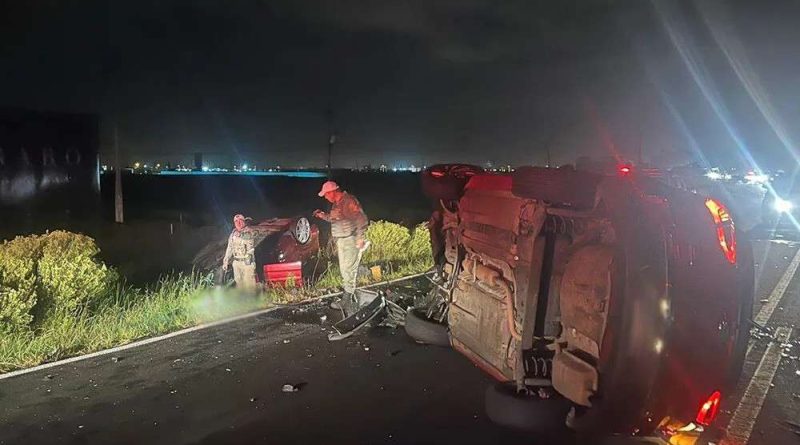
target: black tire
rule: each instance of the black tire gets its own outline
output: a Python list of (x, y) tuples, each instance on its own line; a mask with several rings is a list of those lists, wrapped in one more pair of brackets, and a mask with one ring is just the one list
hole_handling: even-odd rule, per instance
[(512, 193), (516, 196), (529, 199), (535, 199), (557, 205), (561, 205), (584, 209), (592, 208), (594, 204), (596, 188), (602, 179), (600, 175), (563, 168), (559, 169), (538, 167), (521, 167), (512, 173)]
[(432, 166), (424, 170), (421, 174), (421, 184), (422, 190), (426, 197), (436, 202), (440, 200), (449, 201), (458, 200), (463, 194), (464, 188), (471, 177), (484, 171), (481, 167), (465, 164), (442, 164)]
[(405, 320), (405, 329), (407, 334), (417, 342), (431, 345), (449, 347), (450, 343), (449, 331), (446, 325), (428, 319), (425, 314), (415, 309), (407, 312)]
[(567, 415), (571, 407), (571, 402), (556, 394), (547, 399), (542, 399), (534, 395), (521, 395), (516, 393), (516, 386), (512, 383), (497, 383), (487, 388), (485, 396), (485, 410), (487, 415), (494, 423), (511, 428), (525, 431), (538, 432), (554, 431), (566, 428), (565, 423)]

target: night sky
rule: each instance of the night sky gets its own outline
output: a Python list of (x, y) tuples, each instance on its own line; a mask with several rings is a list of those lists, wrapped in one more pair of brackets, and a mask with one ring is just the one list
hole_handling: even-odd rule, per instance
[(635, 160), (641, 146), (644, 159), (661, 165), (702, 162), (743, 167), (755, 161), (768, 169), (794, 162), (793, 141), (800, 140), (800, 2), (723, 2), (422, 0), (418, 1), (291, 0), (287, 1), (7, 1), (0, 11), (0, 106), (99, 113), (103, 118), (104, 155), (110, 153), (110, 130), (117, 121), (125, 161), (188, 163), (197, 150), (218, 163), (248, 162), (261, 165), (324, 166), (330, 113), (338, 135), (334, 166), (452, 162), (529, 164), (546, 162), (548, 146), (554, 163), (572, 162), (577, 155), (618, 155)]

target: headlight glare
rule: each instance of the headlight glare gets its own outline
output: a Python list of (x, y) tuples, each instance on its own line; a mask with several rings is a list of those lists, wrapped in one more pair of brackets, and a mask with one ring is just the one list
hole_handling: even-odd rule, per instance
[(774, 206), (775, 210), (781, 213), (788, 213), (794, 208), (794, 204), (790, 201), (780, 198), (776, 198), (774, 202)]

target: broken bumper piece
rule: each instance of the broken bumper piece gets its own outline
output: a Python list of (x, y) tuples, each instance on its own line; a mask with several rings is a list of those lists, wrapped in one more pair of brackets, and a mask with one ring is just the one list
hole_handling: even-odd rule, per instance
[(334, 332), (328, 335), (329, 341), (336, 341), (344, 339), (348, 337), (371, 322), (379, 316), (385, 315), (386, 302), (383, 296), (377, 292), (361, 289), (357, 289), (354, 294), (358, 299), (359, 307), (356, 312), (333, 325)]

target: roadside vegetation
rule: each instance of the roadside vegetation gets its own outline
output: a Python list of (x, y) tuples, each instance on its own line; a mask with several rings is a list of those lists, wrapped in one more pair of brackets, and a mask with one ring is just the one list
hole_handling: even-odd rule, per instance
[[(211, 274), (192, 273), (164, 275), (153, 284), (144, 288), (129, 286), (115, 270), (98, 259), (99, 249), (91, 237), (64, 231), (21, 237), (0, 244), (0, 373), (104, 349), (206, 322), (222, 319), (279, 304), (300, 302), (335, 289), (341, 284), (337, 264), (322, 253), (320, 263), (328, 267), (315, 283), (288, 288), (270, 288), (257, 295), (246, 295), (229, 288), (215, 287)], [(427, 229), (423, 224), (411, 231), (392, 222), (372, 222), (366, 235), (373, 245), (366, 253), (362, 264), (380, 266), (380, 280), (388, 280), (426, 271), (433, 265)], [(362, 284), (377, 281), (370, 272), (362, 277)]]

